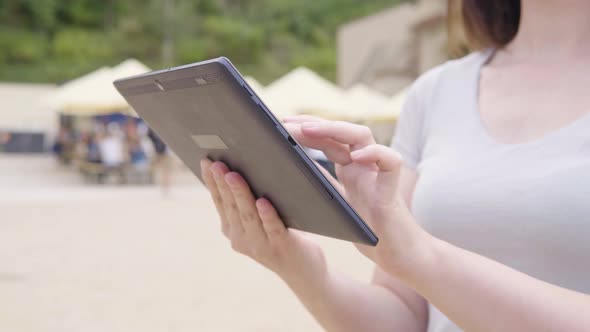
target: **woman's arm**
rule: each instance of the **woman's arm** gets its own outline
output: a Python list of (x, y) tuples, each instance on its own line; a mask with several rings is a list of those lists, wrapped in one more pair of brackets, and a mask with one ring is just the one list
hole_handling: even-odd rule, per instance
[[(424, 300), (411, 289), (398, 282), (396, 290), (381, 284), (368, 284), (354, 280), (346, 276), (330, 270), (324, 283), (319, 283), (318, 280), (284, 279), (288, 285), (312, 315), (327, 331), (349, 332), (368, 331), (387, 331), (422, 332), (426, 331), (427, 321), (427, 312)], [(380, 283), (391, 280), (384, 272), (385, 280), (381, 280)]]
[[(402, 282), (396, 277), (386, 272), (376, 264), (373, 275), (372, 284), (377, 285), (384, 288), (398, 297), (403, 301), (418, 320), (424, 323), (423, 331), (425, 331), (428, 323), (428, 305), (424, 298), (413, 289)], [(403, 199), (407, 206), (411, 206), (412, 198), (418, 176), (415, 170), (405, 166), (402, 166), (399, 185), (399, 189)]]
[[(404, 280), (466, 331), (590, 331), (590, 296), (561, 288), (538, 280), (481, 256), (458, 248), (436, 239), (431, 258), (423, 267), (417, 266), (412, 275)], [(399, 190), (407, 206), (411, 206), (411, 200), (417, 177), (415, 170), (402, 167)], [(398, 287), (402, 282), (395, 277), (377, 269), (374, 276), (377, 283)]]
[(590, 331), (590, 296), (555, 286), (526, 275), (494, 261), (436, 239), (432, 239), (428, 249), (414, 260), (415, 264), (400, 276), (403, 281), (412, 287), (444, 313), (458, 325), (467, 331)]
[(303, 118), (300, 122), (303, 139), (330, 140), (332, 145), (340, 144), (348, 147), (339, 149), (344, 152), (348, 151), (350, 161), (347, 167), (356, 168), (356, 176), (341, 180), (354, 208), (362, 213), (365, 220), (381, 239), (376, 247), (358, 245), (359, 250), (387, 272), (415, 290), (466, 331), (590, 331), (590, 295), (569, 290), (538, 280), (485, 257), (467, 251), (435, 238), (419, 226), (404, 201), (404, 194), (400, 188), (400, 173), (402, 162), (400, 155), (391, 149), (374, 143), (367, 128), (348, 123)]
[[(327, 331), (426, 331), (428, 320), (427, 302), (411, 288), (405, 285), (396, 278), (376, 266), (371, 284), (367, 285), (335, 273), (328, 279), (332, 281), (329, 286), (318, 290), (312, 288), (314, 282), (303, 282), (291, 283), (291, 288), (301, 301)], [(400, 188), (404, 193), (404, 199), (410, 204), (413, 190), (418, 176), (414, 170), (404, 167), (400, 179)], [(327, 295), (321, 294), (324, 292), (332, 293)], [(302, 287), (296, 286), (303, 283)]]

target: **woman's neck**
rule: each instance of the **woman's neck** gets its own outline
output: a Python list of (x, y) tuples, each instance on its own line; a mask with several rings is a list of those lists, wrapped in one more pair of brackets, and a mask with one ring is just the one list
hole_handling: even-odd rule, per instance
[(505, 51), (516, 60), (545, 62), (552, 63), (557, 60), (573, 59), (590, 56), (590, 1), (586, 0), (521, 0), (521, 18), (518, 32), (514, 39), (505, 47)]

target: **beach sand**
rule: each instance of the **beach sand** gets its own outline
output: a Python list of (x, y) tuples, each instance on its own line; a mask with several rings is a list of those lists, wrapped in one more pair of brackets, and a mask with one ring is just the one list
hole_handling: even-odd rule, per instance
[[(189, 175), (179, 176), (169, 196), (163, 197), (157, 187), (88, 186), (80, 183), (78, 175), (71, 170), (58, 167), (49, 156), (0, 156), (0, 331), (61, 331), (143, 331), (322, 331), (318, 325), (281, 280), (246, 257), (231, 251), (228, 241), (222, 236), (214, 209), (204, 188)], [(349, 244), (341, 241), (320, 238), (332, 267), (361, 280), (369, 280), (372, 265)]]

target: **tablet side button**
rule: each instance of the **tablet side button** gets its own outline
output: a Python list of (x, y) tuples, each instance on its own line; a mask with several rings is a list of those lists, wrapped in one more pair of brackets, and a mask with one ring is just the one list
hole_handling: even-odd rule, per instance
[(251, 91), (244, 85), (242, 85), (243, 89), (251, 96), (249, 97), (253, 97), (253, 95)]
[(277, 124), (268, 114), (264, 109), (259, 103), (256, 103), (258, 106), (261, 112), (264, 113), (267, 118), (276, 126), (277, 126)]

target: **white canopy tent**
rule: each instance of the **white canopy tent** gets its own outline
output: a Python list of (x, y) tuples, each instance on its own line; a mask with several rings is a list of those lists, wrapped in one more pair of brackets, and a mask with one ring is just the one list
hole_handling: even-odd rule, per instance
[(275, 114), (279, 117), (305, 113), (307, 114), (342, 115), (354, 113), (354, 107), (345, 100), (343, 92), (337, 86), (321, 77), (314, 72), (304, 67), (299, 67), (288, 73), (266, 87), (263, 96), (264, 100)]
[(363, 84), (357, 84), (351, 88), (346, 91), (347, 98), (353, 103), (366, 106), (366, 109), (370, 112), (383, 108), (388, 101), (387, 97)]
[[(383, 95), (362, 84), (357, 85), (345, 91), (304, 66), (293, 70), (265, 87), (252, 77), (245, 77), (249, 84), (279, 118), (297, 114), (313, 114), (328, 118), (359, 122), (394, 122), (404, 100), (405, 90), (390, 98)], [(134, 59), (129, 59), (112, 68), (102, 67), (88, 74), (62, 85), (50, 99), (52, 108), (65, 114), (78, 115), (89, 115), (104, 114), (114, 112), (132, 112), (125, 101), (112, 85), (113, 81), (120, 78), (139, 74), (149, 71), (149, 68)]]
[(131, 109), (112, 84), (114, 80), (125, 77), (144, 73), (150, 70), (149, 68), (134, 59), (129, 59), (112, 68), (104, 67), (98, 69), (86, 75), (68, 82), (58, 88), (57, 92), (49, 98), (48, 102), (52, 108), (65, 114), (83, 116), (112, 113), (113, 112), (132, 113)]
[(357, 84), (346, 91), (346, 97), (350, 103), (356, 105), (359, 109), (357, 118), (363, 121), (386, 120), (395, 121), (394, 113), (388, 110), (389, 98), (363, 84)]
[(266, 87), (259, 90), (262, 97), (278, 118), (298, 114), (309, 114), (316, 115), (326, 118), (365, 123), (372, 122), (379, 122), (394, 123), (403, 102), (403, 93), (390, 98), (362, 84), (358, 84), (347, 90), (344, 90), (305, 67), (299, 67), (288, 73)]
[(84, 104), (85, 112), (88, 107), (88, 100), (94, 97), (98, 89), (110, 79), (110, 68), (106, 67), (102, 67), (96, 70), (78, 78), (72, 80), (60, 86), (53, 95), (49, 96), (47, 100), (50, 107), (55, 110), (66, 113), (72, 111), (71, 106), (82, 104)]
[(260, 83), (253, 77), (249, 76), (246, 76), (245, 79), (249, 86), (253, 89), (255, 93), (261, 96), (265, 93), (265, 87)]

